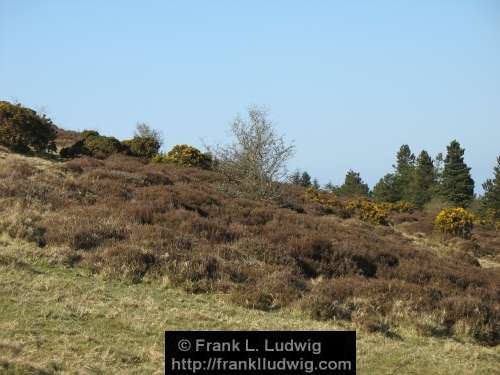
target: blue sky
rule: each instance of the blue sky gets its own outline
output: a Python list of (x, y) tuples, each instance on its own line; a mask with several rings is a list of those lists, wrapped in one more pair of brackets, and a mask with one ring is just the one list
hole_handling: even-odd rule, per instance
[(167, 149), (180, 142), (196, 145), (228, 142), (228, 125), (237, 113), (244, 113), (249, 104), (266, 105), (280, 132), (298, 148), (290, 167), (304, 169), (324, 182), (340, 183), (348, 169), (355, 169), (371, 186), (384, 174), (390, 171), (399, 146), (407, 142), (417, 154), (423, 147), (434, 156), (456, 137), (466, 149), (466, 158), (478, 187), (484, 179), (491, 176), (496, 156), (500, 154), (500, 2), (495, 0), (333, 1), (226, 0), (198, 1), (59, 1), (0, 0), (0, 100), (16, 100), (38, 110), (43, 110), (61, 127), (80, 130), (90, 128), (120, 138), (130, 137), (137, 121), (144, 121), (163, 132)]

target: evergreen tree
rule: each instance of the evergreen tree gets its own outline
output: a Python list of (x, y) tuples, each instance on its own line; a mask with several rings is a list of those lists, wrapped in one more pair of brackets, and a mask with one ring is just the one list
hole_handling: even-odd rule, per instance
[(427, 203), (431, 198), (433, 193), (433, 189), (435, 185), (436, 174), (434, 164), (431, 158), (427, 152), (423, 150), (418, 157), (416, 163), (415, 171), (414, 190), (414, 196), (412, 200), (413, 203), (420, 207)]
[(483, 207), (490, 211), (494, 219), (500, 220), (500, 155), (497, 159), (497, 164), (494, 168), (494, 179), (489, 179), (482, 185), (485, 191), (483, 199)]
[(470, 174), (470, 169), (464, 161), (464, 154), (465, 150), (461, 148), (459, 143), (454, 139), (447, 148), (447, 155), (444, 161), (444, 167), (443, 171), (441, 192), (445, 199), (454, 204), (461, 207), (465, 207), (471, 202), (474, 197), (474, 182)]
[(315, 189), (319, 190), (320, 188), (320, 186), (319, 181), (315, 178), (313, 181), (312, 185)]
[(396, 202), (400, 199), (400, 195), (396, 187), (396, 178), (394, 174), (388, 174), (379, 180), (379, 182), (373, 187), (373, 196), (376, 200), (384, 202)]
[(306, 187), (306, 188), (311, 186), (312, 185), (311, 181), (311, 177), (305, 170), (302, 174), (299, 170), (297, 170), (292, 174), (290, 175), (289, 180), (292, 184), (301, 186)]
[(310, 187), (311, 185), (311, 176), (305, 171), (304, 171), (301, 176), (300, 179), (300, 185), (304, 187)]
[(414, 183), (415, 160), (415, 155), (411, 151), (410, 147), (406, 144), (401, 146), (397, 154), (397, 164), (394, 166), (395, 170), (395, 186), (397, 193), (399, 196), (399, 200), (403, 199), (409, 201), (411, 201), (414, 195), (414, 188), (413, 181)]
[(349, 170), (346, 175), (344, 183), (338, 190), (339, 195), (354, 196), (369, 196), (369, 188), (367, 184), (361, 178), (359, 173), (352, 171), (354, 170)]

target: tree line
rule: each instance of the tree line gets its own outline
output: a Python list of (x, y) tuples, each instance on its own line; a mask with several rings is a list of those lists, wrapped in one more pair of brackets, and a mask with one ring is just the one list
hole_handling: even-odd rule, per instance
[[(319, 181), (306, 172), (296, 171), (289, 176), (286, 167), (295, 150), (295, 146), (284, 141), (284, 137), (278, 134), (265, 109), (258, 107), (249, 107), (247, 118), (236, 117), (231, 126), (233, 143), (213, 148), (204, 153), (189, 145), (177, 145), (168, 154), (162, 154), (160, 150), (163, 140), (159, 133), (145, 124), (138, 124), (134, 137), (130, 140), (120, 141), (113, 137), (106, 137), (93, 130), (81, 132), (81, 139), (69, 147), (58, 150), (61, 157), (70, 158), (82, 155), (104, 158), (114, 153), (122, 153), (156, 162), (165, 162), (216, 169), (225, 176), (232, 191), (259, 199), (273, 199), (280, 195), (283, 183), (287, 181), (292, 184), (320, 189)], [(338, 186), (328, 183), (323, 189), (341, 196), (361, 196), (384, 202), (406, 201), (418, 207), (422, 207), (434, 198), (439, 198), (457, 207), (468, 207), (475, 200), (474, 189), (475, 184), (464, 158), (465, 149), (454, 139), (447, 147), (446, 157), (439, 153), (434, 159), (423, 149), (416, 158), (408, 145), (402, 145), (396, 155), (396, 161), (392, 172), (383, 176), (371, 191), (358, 172), (348, 170), (343, 184)], [(56, 152), (55, 140), (58, 130), (49, 118), (19, 104), (0, 101), (0, 144), (18, 152)], [(482, 209), (495, 219), (500, 221), (500, 155), (494, 170), (494, 176), (483, 183), (484, 194), (481, 198)]]
[[(417, 207), (422, 207), (433, 199), (437, 198), (457, 207), (469, 207), (476, 197), (474, 193), (475, 183), (470, 173), (471, 169), (464, 160), (465, 149), (454, 139), (447, 147), (447, 151), (445, 157), (441, 152), (433, 159), (426, 150), (422, 150), (416, 158), (408, 144), (402, 145), (396, 155), (396, 162), (393, 166), (393, 172), (387, 174), (378, 181), (372, 191), (363, 180), (359, 173), (352, 170), (347, 171), (343, 184), (337, 186), (329, 183), (324, 186), (324, 190), (334, 193), (340, 196), (354, 196), (369, 197), (382, 202), (392, 202), (405, 201), (411, 203)], [(497, 164), (494, 168), (494, 176), (483, 183), (484, 194), (481, 198), (483, 208), (493, 210), (500, 211), (500, 156), (496, 160)], [(291, 177), (290, 181), (294, 184), (308, 187), (312, 186), (310, 175), (306, 172), (296, 171)]]

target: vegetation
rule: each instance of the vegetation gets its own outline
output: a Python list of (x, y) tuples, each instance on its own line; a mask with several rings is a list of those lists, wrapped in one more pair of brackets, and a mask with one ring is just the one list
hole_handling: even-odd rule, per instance
[(113, 154), (125, 152), (126, 150), (125, 146), (117, 139), (113, 137), (102, 136), (97, 131), (87, 130), (82, 133), (83, 139), (79, 140), (71, 146), (60, 150), (60, 155), (65, 158), (71, 158), (82, 155), (91, 156), (100, 159), (106, 158)]
[(33, 150), (37, 152), (55, 151), (55, 145), (54, 140), (56, 136), (56, 128), (50, 119), (44, 115), (39, 115), (33, 110), (19, 104), (15, 104), (5, 101), (0, 101), (0, 144), (7, 147), (16, 152), (27, 153)]
[(416, 163), (414, 184), (415, 188), (413, 200), (413, 203), (419, 207), (422, 207), (431, 200), (436, 188), (436, 173), (433, 161), (429, 154), (424, 149), (418, 157)]
[(290, 176), (290, 182), (295, 185), (301, 186), (305, 188), (311, 187), (312, 186), (311, 177), (309, 173), (305, 171), (301, 173), (298, 169)]
[(368, 185), (363, 181), (359, 173), (349, 170), (346, 175), (344, 183), (340, 186), (327, 186), (328, 190), (341, 196), (345, 196), (352, 197), (361, 196), (368, 197), (370, 193)]
[(218, 164), (217, 168), (226, 178), (231, 187), (249, 197), (264, 199), (277, 198), (280, 194), (280, 186), (277, 182), (284, 180), (287, 175), (286, 164), (293, 154), (294, 146), (285, 144), (284, 138), (276, 134), (273, 124), (268, 118), (268, 112), (262, 108), (252, 107), (248, 109), (248, 119), (236, 118), (230, 128), (235, 139), (232, 144), (218, 148), (215, 153)]
[(500, 161), (500, 155), (497, 159), (497, 164), (494, 168), (494, 179), (489, 179), (483, 184), (483, 188), (485, 192), (482, 200), (483, 208), (485, 212), (487, 219), (491, 221), (496, 227), (500, 227)]
[[(11, 242), (2, 237), (0, 263), (0, 374), (76, 374), (85, 371), (90, 373), (157, 374), (164, 370), (164, 330), (348, 330), (356, 327), (340, 321), (320, 321), (311, 319), (297, 309), (286, 309), (267, 312), (246, 309), (229, 302), (223, 294), (211, 294), (193, 295), (165, 284), (146, 283), (132, 284), (97, 278), (80, 268), (58, 265), (37, 248), (19, 241)], [(496, 348), (438, 338), (423, 337), (412, 331), (400, 331), (396, 340), (381, 335), (357, 331), (357, 367), (359, 373), (384, 374), (396, 372), (469, 375), (470, 373), (491, 374), (496, 371), (500, 356)], [(439, 360), (428, 361), (438, 354)], [(56, 252), (51, 252), (53, 258), (58, 256)]]
[(462, 208), (452, 208), (450, 209), (444, 209), (440, 212), (436, 218), (435, 223), (436, 227), (442, 234), (446, 235), (457, 236), (461, 237), (465, 239), (470, 239), (471, 234), (473, 227), (474, 220), (474, 216)]
[(128, 152), (133, 156), (151, 159), (157, 155), (163, 143), (162, 137), (159, 132), (151, 128), (147, 124), (141, 123), (136, 124), (136, 130), (133, 139), (121, 142), (128, 148)]
[(198, 168), (208, 169), (212, 167), (213, 161), (211, 155), (207, 153), (203, 153), (199, 150), (194, 147), (187, 145), (183, 144), (174, 146), (166, 155), (162, 154), (157, 155), (153, 158), (153, 162), (158, 163), (171, 163), (183, 166), (200, 167)]
[[(54, 331), (52, 324), (66, 324), (69, 318), (92, 337), (105, 325), (110, 333), (127, 332), (123, 342), (135, 336), (143, 345), (166, 320), (165, 302), (170, 296), (175, 303), (187, 298), (179, 289), (202, 296), (191, 296), (202, 310), (220, 298), (230, 313), (256, 318), (255, 326), (246, 320), (232, 320), (231, 327), (295, 327), (302, 320), (305, 327), (327, 328), (337, 324), (356, 329), (365, 337), (377, 337), (400, 348), (412, 341), (438, 340), (450, 344), (452, 338), (471, 348), (500, 344), (500, 273), (500, 239), (498, 232), (470, 212), (456, 205), (456, 201), (440, 202), (434, 199), (445, 192), (448, 178), (458, 175), (463, 182), (465, 173), (452, 174), (461, 163), (452, 146), (442, 168), (438, 159), (434, 160), (424, 151), (415, 159), (408, 146), (400, 148), (394, 172), (381, 181), (371, 197), (359, 174), (349, 170), (344, 184), (335, 192), (322, 189), (308, 174), (297, 172), (291, 181), (285, 181), (286, 163), (293, 150), (275, 132), (263, 111), (251, 109), (248, 121), (239, 120), (232, 124), (236, 140), (232, 145), (216, 149), (213, 164), (207, 155), (188, 145), (176, 145), (168, 154), (155, 156), (152, 164), (127, 152), (121, 143), (92, 131), (64, 135), (64, 143), (71, 139), (78, 158), (56, 162), (47, 158), (29, 158), (0, 150), (0, 249), (9, 247), (9, 252), (0, 251), (0, 297), (8, 296), (3, 315), (15, 316), (14, 309), (34, 305), (27, 317), (50, 319), (46, 331)], [(106, 300), (116, 293), (126, 299), (128, 290), (134, 296), (144, 292), (155, 308), (148, 316), (157, 323), (145, 322), (144, 308), (137, 316), (140, 333), (134, 332), (128, 319), (138, 302), (109, 309), (115, 300)], [(499, 167), (495, 167), (495, 178), (487, 182), (482, 206), (485, 211), (495, 209)], [(156, 352), (140, 353), (130, 364), (146, 372), (158, 361)], [(84, 295), (79, 283), (109, 292), (89, 294), (82, 300), (93, 302), (77, 309), (66, 299)], [(45, 372), (67, 371), (66, 357), (41, 364)], [(231, 328), (213, 319), (213, 308), (199, 327)], [(120, 371), (128, 351), (106, 357)], [(4, 363), (0, 353), (0, 370), (19, 365), (10, 355)], [(75, 334), (79, 350), (89, 343)], [(69, 288), (52, 288), (52, 278)], [(41, 358), (29, 353), (30, 366)], [(101, 337), (102, 347), (111, 345), (108, 339)], [(124, 329), (115, 313), (128, 323)], [(290, 324), (290, 314), (301, 317)], [(17, 298), (22, 288), (26, 300)], [(34, 312), (43, 305), (43, 314)], [(31, 290), (39, 282), (43, 287)], [(77, 274), (86, 276), (74, 281)]]
[(454, 139), (447, 148), (447, 155), (444, 161), (444, 167), (443, 171), (441, 192), (448, 201), (460, 207), (467, 207), (471, 202), (474, 197), (474, 182), (470, 174), (470, 169), (465, 163), (463, 158), (465, 150), (461, 148), (459, 143)]
[(400, 199), (400, 195), (396, 187), (396, 179), (394, 174), (388, 174), (379, 180), (379, 182), (373, 187), (373, 196), (377, 201), (386, 202), (396, 202)]

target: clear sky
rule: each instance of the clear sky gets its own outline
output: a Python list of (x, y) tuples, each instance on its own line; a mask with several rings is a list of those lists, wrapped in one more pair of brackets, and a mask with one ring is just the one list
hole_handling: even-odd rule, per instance
[(307, 0), (116, 1), (0, 0), (0, 100), (16, 100), (37, 110), (43, 110), (61, 127), (79, 130), (90, 128), (120, 138), (131, 137), (136, 121), (144, 121), (163, 132), (167, 149), (178, 142), (196, 145), (222, 143), (228, 141), (228, 125), (237, 113), (244, 113), (249, 104), (266, 105), (280, 132), (296, 143), (297, 152), (289, 167), (307, 170), (322, 182), (340, 183), (349, 167), (358, 171), (371, 186), (384, 174), (390, 171), (400, 144), (408, 143), (417, 154), (423, 147), (434, 156), (456, 137), (466, 149), (466, 158), (478, 187), (484, 179), (491, 176), (496, 156), (500, 154), (500, 0), (331, 1)]

